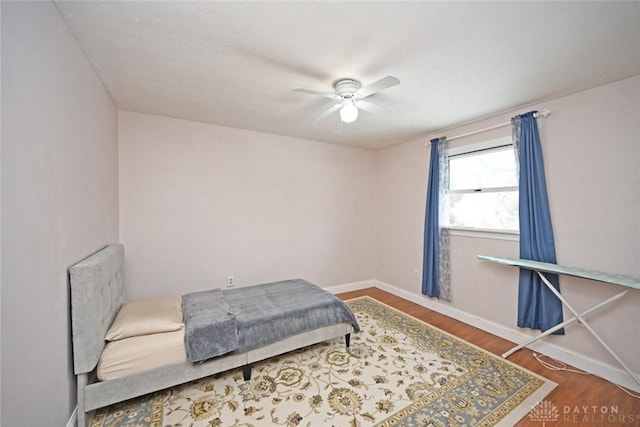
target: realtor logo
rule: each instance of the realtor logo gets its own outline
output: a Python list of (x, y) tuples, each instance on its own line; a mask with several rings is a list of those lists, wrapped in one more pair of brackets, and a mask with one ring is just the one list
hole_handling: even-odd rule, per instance
[(539, 402), (533, 407), (528, 416), (533, 421), (541, 421), (543, 427), (544, 427), (546, 422), (556, 421), (559, 419), (560, 415), (556, 406), (548, 401), (542, 400), (544, 401)]

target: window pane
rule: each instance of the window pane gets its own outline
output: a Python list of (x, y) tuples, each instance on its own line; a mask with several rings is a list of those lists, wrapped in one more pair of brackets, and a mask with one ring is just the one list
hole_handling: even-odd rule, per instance
[(474, 228), (493, 229), (512, 230), (516, 231), (519, 229), (518, 216), (518, 191), (506, 191), (504, 192), (492, 192), (460, 194), (454, 194), (450, 196), (450, 225), (454, 226)]
[(453, 157), (449, 158), (449, 164), (450, 182), (449, 186), (451, 190), (465, 190), (474, 189), (517, 186), (515, 156), (512, 146), (504, 148)]

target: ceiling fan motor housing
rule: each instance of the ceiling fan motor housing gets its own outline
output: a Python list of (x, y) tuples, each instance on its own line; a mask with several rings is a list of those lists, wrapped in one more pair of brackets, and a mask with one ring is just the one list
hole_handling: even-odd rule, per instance
[(335, 89), (335, 94), (343, 99), (347, 99), (352, 98), (355, 93), (361, 88), (361, 84), (358, 80), (347, 78), (337, 80), (332, 84)]

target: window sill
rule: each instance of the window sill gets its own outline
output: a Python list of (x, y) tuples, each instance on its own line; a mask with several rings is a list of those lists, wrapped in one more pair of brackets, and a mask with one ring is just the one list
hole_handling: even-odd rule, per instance
[(515, 241), (519, 241), (519, 232), (506, 230), (483, 229), (475, 228), (453, 227), (449, 227), (449, 235), (460, 236), (501, 240)]

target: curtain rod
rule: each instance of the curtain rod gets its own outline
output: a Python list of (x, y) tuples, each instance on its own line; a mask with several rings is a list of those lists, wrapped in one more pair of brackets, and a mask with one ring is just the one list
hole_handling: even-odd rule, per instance
[[(446, 140), (451, 141), (462, 138), (474, 135), (496, 129), (504, 127), (511, 125), (511, 121), (507, 122), (496, 125), (482, 129), (451, 137)], [(550, 110), (545, 109), (534, 114), (534, 117), (539, 118), (544, 118), (551, 114)]]

